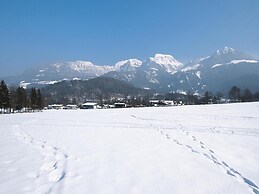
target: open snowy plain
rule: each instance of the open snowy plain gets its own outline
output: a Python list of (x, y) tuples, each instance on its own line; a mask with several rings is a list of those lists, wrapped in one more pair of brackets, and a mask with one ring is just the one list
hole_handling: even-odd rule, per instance
[(21, 194), (25, 193), (42, 194), (49, 193), (72, 194), (125, 194), (129, 193), (140, 194), (174, 194), (213, 194), (234, 194), (259, 193), (259, 103), (242, 103), (238, 104), (210, 105), (155, 108), (139, 108), (96, 110), (61, 110), (19, 114), (0, 115), (0, 194)]

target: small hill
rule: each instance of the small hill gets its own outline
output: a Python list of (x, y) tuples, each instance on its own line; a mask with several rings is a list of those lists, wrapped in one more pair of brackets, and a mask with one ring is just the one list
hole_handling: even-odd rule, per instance
[(72, 103), (72, 101), (77, 101), (75, 102), (81, 103), (89, 99), (101, 101), (104, 100), (110, 100), (118, 98), (126, 97), (141, 96), (145, 96), (150, 94), (151, 92), (147, 90), (142, 89), (135, 87), (132, 85), (123, 81), (117, 80), (113, 78), (105, 77), (99, 77), (89, 80), (80, 80), (64, 81), (51, 85), (42, 88), (42, 92), (47, 98), (50, 103), (56, 103), (63, 102)]

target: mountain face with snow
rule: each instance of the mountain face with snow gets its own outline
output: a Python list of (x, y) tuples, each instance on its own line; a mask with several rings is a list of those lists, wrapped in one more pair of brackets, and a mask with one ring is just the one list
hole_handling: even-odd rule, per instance
[(167, 72), (172, 74), (176, 72), (181, 68), (183, 67), (183, 64), (175, 59), (174, 57), (170, 55), (157, 54), (153, 57), (150, 57), (148, 62), (146, 64), (147, 68), (155, 68), (159, 69), (164, 70)]
[(135, 71), (138, 67), (142, 65), (142, 61), (141, 61), (137, 59), (127, 59), (129, 60), (120, 61), (114, 65), (114, 70), (117, 71), (126, 72), (131, 71)]
[(114, 66), (98, 66), (93, 64), (93, 63), (86, 61), (68, 61), (70, 62), (59, 63), (48, 65), (42, 66), (26, 71), (19, 75), (6, 78), (9, 83), (15, 84), (19, 83), (21, 86), (36, 85), (44, 85), (51, 84), (59, 82), (63, 80), (81, 79), (85, 79), (85, 80), (97, 77), (114, 70)]
[(177, 73), (175, 78), (173, 80), (174, 90), (181, 88), (182, 90), (189, 91), (193, 93), (204, 93), (205, 91), (220, 92), (227, 93), (232, 86), (237, 86), (241, 88), (249, 88), (254, 91), (259, 91), (258, 83), (259, 85), (259, 62), (252, 57), (248, 55), (238, 51), (232, 48), (226, 47), (216, 51), (211, 56), (199, 59), (195, 61), (189, 62), (181, 71)]
[(109, 77), (124, 81), (141, 88), (156, 90), (160, 92), (178, 92), (203, 93), (207, 91), (227, 93), (232, 86), (237, 86), (241, 88), (248, 88), (254, 91), (259, 91), (259, 62), (252, 57), (229, 47), (225, 47), (216, 51), (210, 56), (196, 59), (184, 64), (180, 62), (171, 55), (165, 54), (157, 54), (143, 61), (136, 59), (131, 59), (120, 61), (112, 66), (99, 66), (87, 61), (76, 61), (53, 64), (36, 68), (29, 71), (25, 71), (23, 74), (5, 79), (8, 83), (18, 83), (23, 86), (36, 84), (41, 85), (52, 84), (64, 80), (81, 79), (85, 80), (101, 76)]
[(104, 75), (106, 76), (110, 76), (114, 78), (130, 82), (130, 83), (139, 87), (154, 89), (163, 92), (170, 92), (172, 91), (177, 92), (204, 93), (205, 91), (220, 92), (227, 93), (232, 86), (237, 86), (241, 88), (249, 88), (254, 91), (259, 91), (259, 62), (252, 57), (229, 47), (225, 47), (216, 51), (210, 56), (196, 59), (184, 65), (180, 62), (176, 60), (173, 56), (169, 55), (156, 54), (154, 57), (150, 57), (147, 61), (144, 62), (133, 71), (122, 71), (110, 72)]
[(159, 54), (155, 54), (155, 56), (153, 57), (149, 57), (146, 61), (142, 62), (138, 61), (137, 65), (132, 66), (132, 62), (130, 66), (135, 68), (131, 68), (127, 71), (125, 71), (125, 68), (121, 69), (123, 67), (127, 67), (129, 62), (125, 63), (125, 60), (124, 62), (120, 69), (116, 68), (117, 63), (115, 66), (115, 71), (111, 72), (109, 72), (103, 76), (106, 76), (126, 81), (138, 87), (145, 88), (154, 89), (160, 91), (164, 91), (164, 89), (168, 87), (167, 86), (168, 80), (170, 80), (173, 74), (180, 70), (183, 66), (183, 64), (175, 59), (173, 56), (169, 55)]

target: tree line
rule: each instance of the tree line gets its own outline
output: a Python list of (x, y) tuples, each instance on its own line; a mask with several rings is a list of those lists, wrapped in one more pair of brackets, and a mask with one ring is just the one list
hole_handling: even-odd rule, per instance
[[(228, 93), (228, 97), (224, 97), (223, 93), (218, 92), (214, 94), (211, 92), (207, 91), (202, 95), (198, 95), (189, 93), (185, 94), (175, 93), (174, 92), (170, 93), (152, 96), (152, 95), (135, 96), (131, 96), (125, 95), (123, 101), (129, 105), (134, 106), (144, 105), (142, 106), (150, 106), (149, 99), (172, 100), (178, 102), (182, 104), (210, 104), (232, 102), (244, 102), (259, 101), (259, 92), (253, 93), (248, 89), (242, 90), (236, 86), (233, 86)], [(8, 113), (16, 111), (21, 112), (26, 112), (38, 110), (42, 110), (44, 108), (45, 102), (50, 102), (49, 99), (44, 99), (41, 93), (41, 89), (32, 88), (27, 90), (22, 87), (14, 88), (15, 87), (8, 88), (3, 79), (0, 84), (0, 113)], [(110, 104), (117, 102), (116, 98), (106, 99), (102, 94), (101, 100), (95, 99), (101, 104), (106, 103)], [(72, 100), (72, 104), (77, 104), (77, 99), (84, 98), (84, 96), (76, 95)], [(59, 98), (57, 99), (59, 103), (66, 103), (64, 95), (63, 98)]]
[(251, 89), (246, 88), (245, 90), (241, 90), (241, 89), (235, 86), (233, 86), (229, 92), (229, 99), (234, 102), (236, 101), (237, 102), (246, 102), (259, 101), (259, 92), (253, 93), (249, 90)]
[[(246, 88), (247, 89), (242, 90), (236, 86), (234, 86), (229, 90), (227, 100), (228, 98), (228, 102), (246, 102), (259, 101), (259, 92), (253, 94), (250, 89)], [(222, 101), (222, 99), (224, 96), (224, 94), (219, 92), (215, 94), (215, 95), (211, 92), (206, 91), (203, 96), (204, 97), (200, 98), (200, 103), (206, 104), (211, 103), (216, 103)]]
[(185, 104), (191, 104), (189, 105), (200, 104), (215, 104), (219, 103), (236, 102), (246, 102), (259, 101), (259, 92), (253, 93), (250, 89), (246, 88), (247, 89), (242, 90), (236, 86), (233, 86), (229, 91), (228, 93), (224, 95), (223, 93), (219, 92), (215, 93), (208, 91), (207, 91), (202, 95), (198, 95), (188, 92), (190, 93), (184, 94), (177, 93), (171, 92), (173, 93), (167, 93), (163, 95), (159, 95), (155, 96), (156, 99), (163, 100), (172, 100), (180, 102), (180, 101)]
[(0, 113), (10, 113), (15, 111), (22, 112), (20, 111), (26, 112), (38, 110), (42, 110), (44, 107), (44, 100), (42, 95), (40, 89), (32, 88), (29, 90), (27, 90), (21, 87), (15, 88), (11, 88), (9, 89), (3, 79), (0, 84)]

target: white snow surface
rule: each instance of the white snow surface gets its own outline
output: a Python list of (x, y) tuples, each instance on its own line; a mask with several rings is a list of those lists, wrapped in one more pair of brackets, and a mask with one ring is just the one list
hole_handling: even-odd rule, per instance
[(10, 193), (14, 194), (31, 193), (35, 194), (50, 193), (60, 193), (64, 194), (79, 193), (95, 194), (112, 193), (124, 194), (131, 193), (137, 193), (155, 194), (159, 193), (168, 194), (175, 193), (184, 194), (219, 193), (236, 194), (259, 193), (259, 126), (259, 103), (238, 103), (236, 104), (187, 106), (119, 109), (93, 110), (49, 110), (44, 112), (0, 115), (0, 174), (0, 193)]

